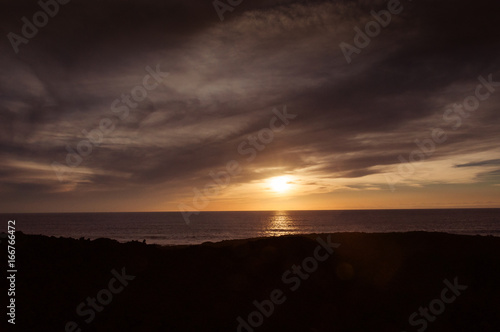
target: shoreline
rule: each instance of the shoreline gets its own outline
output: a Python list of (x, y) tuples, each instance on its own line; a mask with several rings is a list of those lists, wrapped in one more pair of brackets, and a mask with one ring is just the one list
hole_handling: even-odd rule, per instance
[[(153, 246), (166, 247), (179, 247), (196, 246), (212, 244), (213, 245), (233, 242), (250, 241), (268, 239), (276, 239), (290, 237), (300, 237), (311, 238), (318, 235), (333, 234), (371, 234), (375, 235), (388, 234), (400, 234), (417, 233), (434, 234), (451, 235), (473, 237), (496, 238), (500, 238), (500, 232), (498, 235), (488, 234), (482, 234), (454, 233), (438, 231), (412, 231), (398, 231), (376, 232), (351, 231), (328, 233), (303, 233), (256, 237), (226, 239), (215, 241), (206, 241), (198, 243), (180, 243), (164, 244), (152, 242), (147, 242), (152, 239), (143, 239), (121, 240), (109, 237), (78, 237), (40, 234), (26, 233), (22, 231), (16, 231), (16, 234), (20, 234), (24, 236), (45, 237), (51, 239), (57, 239), (94, 241), (99, 240), (113, 241), (119, 244), (139, 243)], [(0, 239), (6, 237), (6, 232), (0, 232)]]
[(38, 234), (78, 238), (82, 237), (94, 239), (111, 237), (122, 243), (135, 240), (162, 245), (183, 245), (200, 244), (208, 241), (215, 242), (233, 239), (243, 239), (291, 234), (296, 235), (311, 233), (364, 232), (397, 232), (424, 231), (471, 235), (487, 235), (500, 236), (500, 210), (483, 209), (477, 210), (463, 209), (461, 210), (414, 210), (410, 212), (405, 210), (377, 211), (320, 211), (292, 212), (288, 211), (260, 212), (231, 212), (223, 213), (217, 212), (200, 215), (190, 226), (186, 225), (179, 213), (146, 213), (67, 214), (4, 215), (10, 220), (18, 220), (16, 230), (31, 234)]

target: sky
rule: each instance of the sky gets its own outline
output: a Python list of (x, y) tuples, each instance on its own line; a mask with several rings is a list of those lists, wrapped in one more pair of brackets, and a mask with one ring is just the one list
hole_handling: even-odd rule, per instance
[(500, 30), (497, 23), (500, 4), (497, 0), (457, 1), (396, 0), (386, 1), (241, 1), (161, 0), (43, 1), (5, 0), (1, 4), (0, 83), (0, 212), (211, 211), (233, 210), (370, 209), (500, 207)]

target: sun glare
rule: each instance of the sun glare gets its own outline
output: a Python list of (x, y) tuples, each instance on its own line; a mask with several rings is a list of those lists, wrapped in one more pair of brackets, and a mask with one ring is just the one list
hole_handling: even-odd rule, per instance
[(275, 177), (270, 179), (269, 182), (270, 185), (272, 190), (276, 192), (280, 192), (281, 193), (287, 191), (290, 187), (290, 182), (289, 184), (290, 179), (286, 176), (281, 176), (279, 177)]

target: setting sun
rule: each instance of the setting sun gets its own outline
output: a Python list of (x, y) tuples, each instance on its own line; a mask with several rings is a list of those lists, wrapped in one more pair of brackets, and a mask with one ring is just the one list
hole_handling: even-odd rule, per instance
[(272, 190), (276, 192), (284, 192), (288, 190), (289, 190), (290, 186), (289, 180), (290, 181), (289, 177), (285, 176), (281, 176), (279, 177), (275, 177), (270, 179), (269, 182), (270, 185)]

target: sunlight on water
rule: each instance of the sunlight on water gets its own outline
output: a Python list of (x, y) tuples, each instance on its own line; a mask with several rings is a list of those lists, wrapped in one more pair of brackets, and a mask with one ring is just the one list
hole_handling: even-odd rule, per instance
[(264, 233), (264, 236), (278, 236), (292, 234), (296, 233), (297, 226), (294, 222), (293, 219), (288, 211), (274, 211), (270, 217), (269, 224), (267, 228)]
[(377, 210), (315, 211), (267, 211), (245, 212), (205, 212), (193, 217), (189, 226), (185, 223), (181, 214), (176, 212), (142, 213), (90, 213), (56, 214), (25, 214), (3, 215), (4, 219), (16, 219), (16, 230), (31, 234), (41, 234), (50, 236), (95, 239), (105, 237), (124, 242), (136, 240), (165, 245), (184, 244), (200, 244), (208, 241), (215, 242), (226, 240), (301, 234), (344, 232), (385, 232), (436, 231), (460, 234), (500, 236), (500, 209), (466, 209), (450, 210)]

